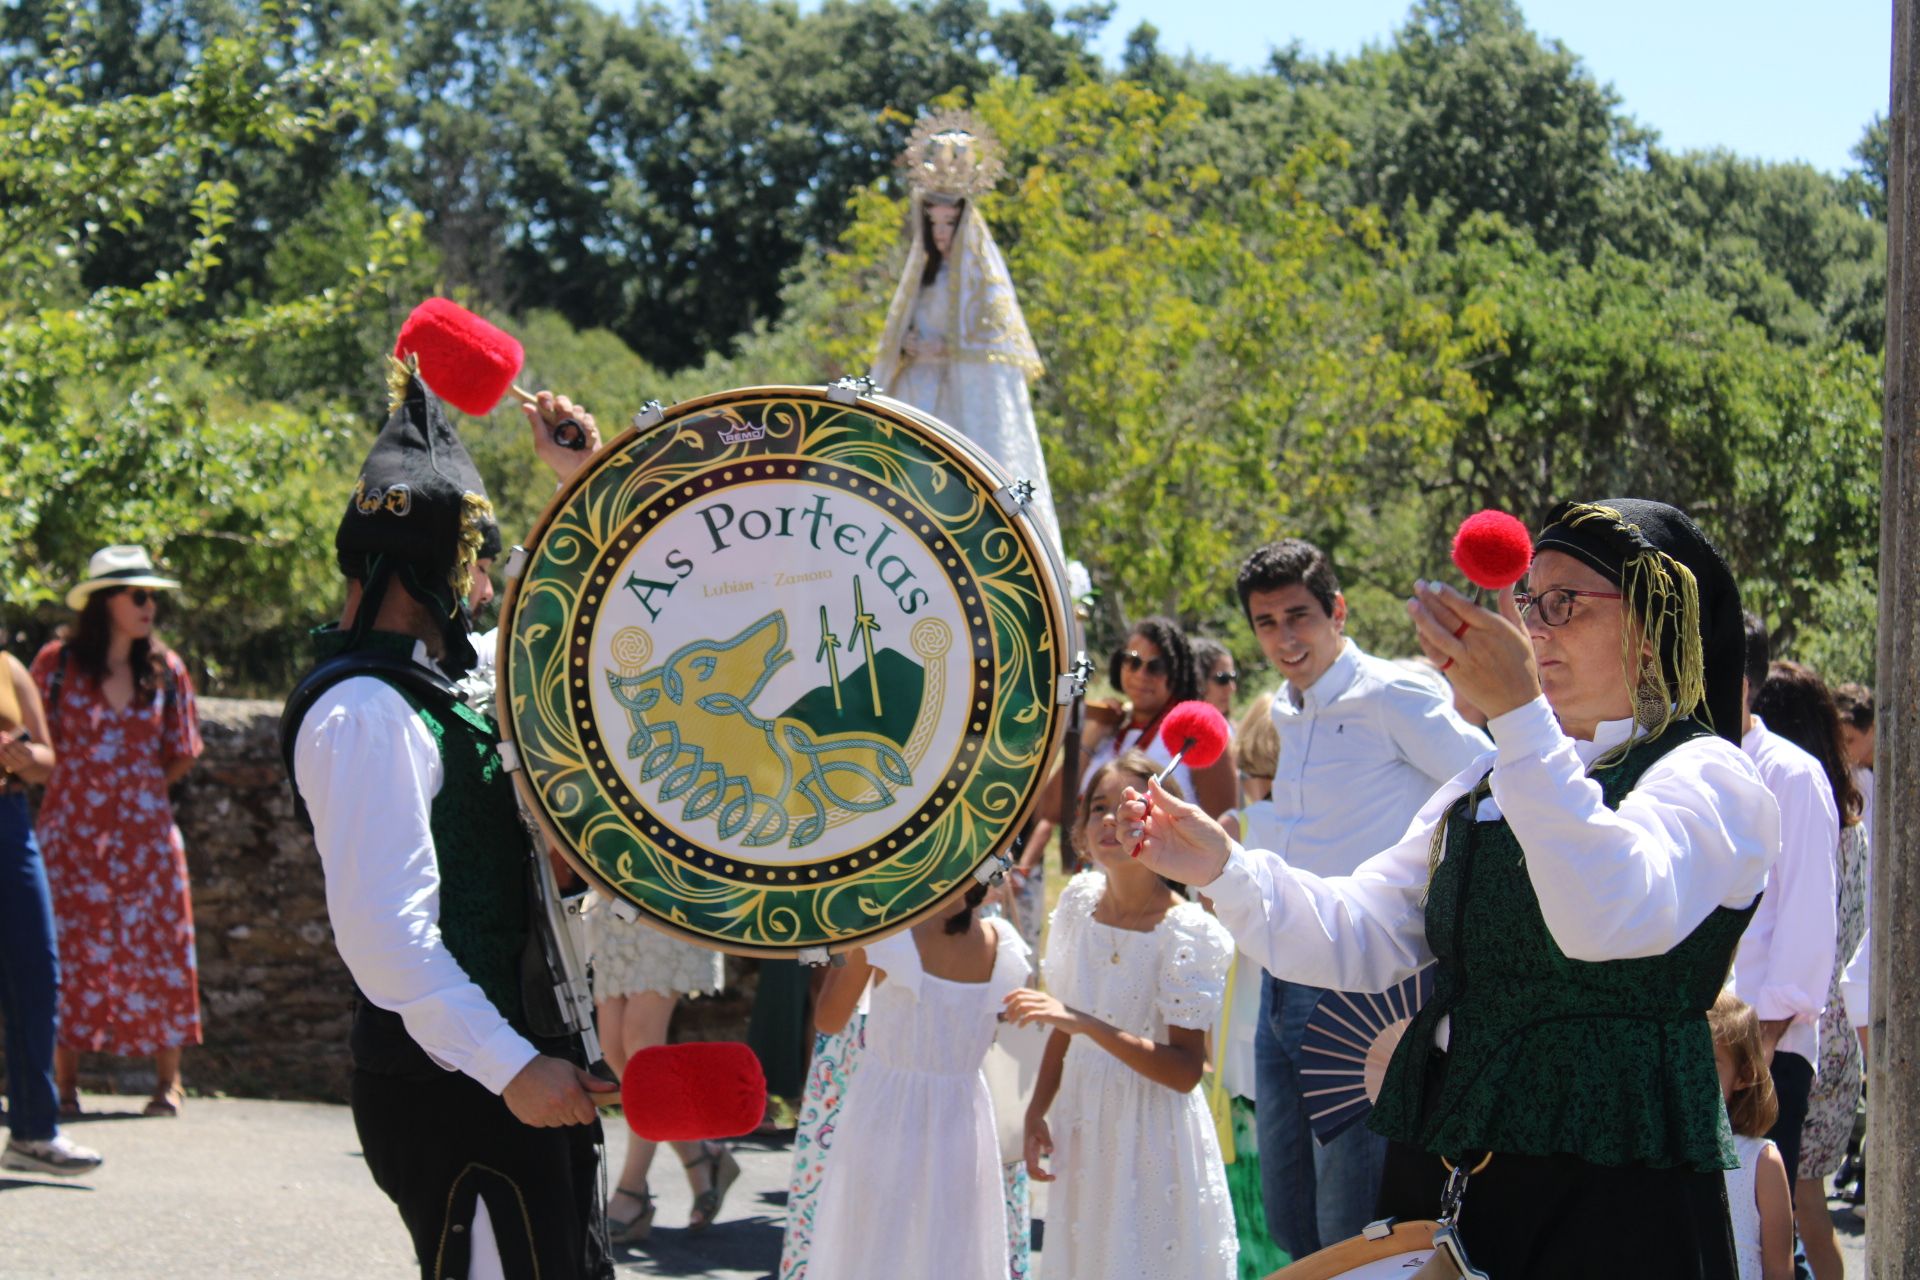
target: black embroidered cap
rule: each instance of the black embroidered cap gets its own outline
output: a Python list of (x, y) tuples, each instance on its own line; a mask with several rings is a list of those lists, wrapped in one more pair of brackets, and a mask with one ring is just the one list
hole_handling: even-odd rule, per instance
[(474, 664), (464, 601), (471, 587), (475, 561), (485, 556), (489, 537), (497, 553), (499, 534), (480, 474), (436, 397), (424, 386), (411, 363), (393, 362), (390, 371), (391, 413), (364, 461), (335, 536), (336, 551), (343, 572), (363, 582), (362, 602), (356, 618), (355, 636), (368, 629), (390, 581), (397, 580), (441, 620), (446, 649), (440, 665), (458, 674)]
[[(1738, 587), (1723, 557), (1688, 514), (1668, 504), (1645, 499), (1611, 498), (1592, 503), (1562, 503), (1551, 512), (1535, 543), (1535, 553), (1552, 549), (1573, 556), (1620, 586), (1660, 661), (1660, 677), (1675, 717), (1699, 713), (1716, 733), (1738, 745), (1741, 734), (1744, 631)], [(1628, 647), (1637, 649), (1637, 636), (1627, 637)]]

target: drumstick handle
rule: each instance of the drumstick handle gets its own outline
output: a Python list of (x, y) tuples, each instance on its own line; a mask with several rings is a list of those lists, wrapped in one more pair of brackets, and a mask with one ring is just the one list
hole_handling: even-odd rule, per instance
[[(552, 431), (552, 439), (562, 447), (576, 452), (587, 448), (587, 437), (581, 425), (570, 417), (555, 424)], [(509, 391), (525, 405), (537, 404), (537, 396), (516, 383), (510, 385)]]
[[(1176, 753), (1168, 764), (1152, 779), (1152, 783), (1163, 783), (1166, 779), (1181, 762), (1187, 749), (1193, 745), (1193, 739), (1188, 739), (1181, 751)], [(1137, 858), (1144, 843), (1145, 837), (1143, 829), (1143, 835), (1130, 852), (1130, 857)], [(1151, 816), (1153, 800), (1150, 786), (1146, 799), (1147, 810), (1143, 817), (1143, 824), (1146, 817)]]

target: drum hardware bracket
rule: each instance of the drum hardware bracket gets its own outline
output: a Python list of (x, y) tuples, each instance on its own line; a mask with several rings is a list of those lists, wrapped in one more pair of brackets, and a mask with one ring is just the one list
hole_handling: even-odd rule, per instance
[(1077, 653), (1068, 670), (1056, 679), (1056, 704), (1067, 705), (1084, 696), (1089, 681), (1093, 673), (1093, 665), (1083, 651)]
[(1370, 1241), (1386, 1240), (1392, 1236), (1397, 1219), (1389, 1217), (1370, 1222), (1363, 1227), (1361, 1233), (1362, 1237)]
[(974, 879), (981, 884), (988, 885), (998, 884), (1007, 872), (1013, 868), (1012, 860), (1005, 855), (996, 853), (983, 862), (973, 872)]
[(844, 966), (845, 960), (843, 955), (830, 955), (826, 947), (822, 946), (801, 948), (796, 954), (796, 959), (799, 964), (810, 967)]
[(497, 750), (503, 768), (506, 772), (510, 773), (520, 770), (521, 762), (516, 746), (512, 741), (502, 740), (497, 743)]
[(1005, 514), (1015, 516), (1024, 513), (1032, 503), (1036, 490), (1032, 480), (1021, 478), (993, 492), (995, 499)]
[(637, 906), (624, 898), (616, 897), (610, 900), (609, 907), (615, 919), (626, 924), (631, 924), (638, 920), (640, 912)]
[(862, 396), (871, 396), (881, 389), (867, 376), (849, 377), (843, 376), (827, 384), (827, 396), (832, 402), (847, 405), (854, 405)]
[(516, 545), (509, 551), (502, 570), (504, 577), (509, 581), (517, 581), (524, 572), (528, 558), (525, 547)]
[(632, 415), (631, 424), (635, 429), (645, 430), (659, 424), (664, 418), (665, 407), (658, 399), (650, 399), (643, 404), (640, 410)]

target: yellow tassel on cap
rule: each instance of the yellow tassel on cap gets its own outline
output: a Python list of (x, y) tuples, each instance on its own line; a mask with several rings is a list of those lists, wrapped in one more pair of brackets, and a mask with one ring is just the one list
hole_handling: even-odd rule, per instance
[(411, 383), (418, 375), (418, 363), (416, 354), (409, 352), (404, 360), (389, 354), (387, 360), (388, 414), (397, 411), (406, 398)]
[(484, 525), (493, 520), (493, 508), (488, 499), (481, 495), (469, 492), (462, 495), (460, 526), (455, 561), (448, 577), (457, 601), (465, 599), (471, 591), (479, 550), (484, 541)]
[[(1640, 718), (1641, 738), (1657, 738), (1673, 721), (1697, 715), (1712, 726), (1706, 698), (1699, 590), (1693, 571), (1663, 551), (1648, 548), (1626, 559), (1619, 578), (1631, 624), (1622, 630), (1622, 662), (1627, 684), (1637, 707), (1646, 709), (1652, 719)], [(1617, 531), (1634, 534), (1640, 533), (1617, 509), (1598, 504), (1577, 504), (1568, 511), (1566, 521), (1575, 526), (1594, 519), (1608, 520)], [(1675, 670), (1667, 671), (1661, 657), (1670, 631), (1677, 631)], [(1628, 742), (1594, 762), (1594, 768), (1604, 767), (1624, 755)], [(1643, 651), (1651, 649), (1653, 662), (1643, 661)]]

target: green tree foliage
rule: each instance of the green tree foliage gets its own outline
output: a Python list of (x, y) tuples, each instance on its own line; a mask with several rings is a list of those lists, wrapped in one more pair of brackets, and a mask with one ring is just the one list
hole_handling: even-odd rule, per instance
[[(416, 222), (403, 214), (370, 229), (330, 287), (269, 305), (236, 305), (209, 290), (237, 212), (232, 184), (205, 176), (232, 147), (296, 147), (331, 129), (386, 88), (383, 55), (370, 45), (308, 62), (287, 59), (289, 26), (271, 24), (253, 35), (210, 39), (171, 88), (91, 100), (86, 83), (95, 65), (94, 28), (75, 6), (60, 14), (49, 56), (7, 99), (0, 120), (0, 272), (10, 281), (9, 300), (0, 309), (0, 433), (0, 544), (8, 549), (0, 599), (10, 619), (41, 629), (60, 612), (50, 606), (97, 546), (113, 542), (143, 542), (194, 585), (189, 605), (170, 625), (187, 650), (218, 666), (264, 659), (283, 644), (288, 615), (327, 576), (314, 539), (331, 527), (342, 492), (330, 461), (350, 442), (351, 415), (341, 405), (296, 409), (252, 395), (241, 377), (250, 356), (266, 345), (305, 342), (340, 325), (362, 325), (386, 275), (415, 246)], [(90, 254), (103, 239), (142, 225), (150, 210), (183, 207), (191, 211), (195, 236), (178, 257), (149, 263), (144, 280), (89, 290), (85, 282)]]
[[(1221, 572), (1250, 546), (1290, 530), (1346, 523), (1356, 504), (1402, 495), (1401, 471), (1410, 460), (1437, 460), (1460, 416), (1485, 403), (1464, 366), (1493, 335), (1484, 307), (1453, 313), (1406, 290), (1407, 261), (1368, 210), (1329, 211), (1303, 193), (1318, 170), (1344, 157), (1338, 142), (1300, 152), (1286, 169), (1255, 181), (1231, 207), (1215, 198), (1219, 171), (1172, 161), (1205, 123), (1197, 100), (1163, 97), (1128, 82), (1086, 81), (1049, 95), (1024, 82), (995, 82), (974, 104), (1008, 146), (1018, 189), (982, 205), (1006, 253), (1030, 327), (1041, 339), (1049, 370), (1034, 389), (1036, 413), (1070, 546), (1104, 584), (1109, 626), (1151, 611), (1214, 619), (1227, 613)], [(905, 202), (875, 189), (863, 193), (826, 286), (834, 301), (819, 343), (837, 367), (860, 368), (872, 358), (882, 307), (899, 269)]]
[[(521, 333), (531, 382), (575, 394), (613, 431), (649, 396), (671, 401), (748, 383), (813, 382), (866, 368), (899, 258), (903, 199), (890, 169), (915, 116), (938, 99), (974, 102), (1009, 143), (1009, 181), (985, 202), (1048, 369), (1034, 396), (1069, 543), (1103, 578), (1107, 627), (1125, 613), (1167, 609), (1236, 637), (1230, 566), (1253, 541), (1301, 532), (1336, 551), (1365, 642), (1406, 648), (1395, 600), (1412, 576), (1442, 571), (1451, 521), (1485, 503), (1536, 517), (1551, 499), (1635, 490), (1697, 508), (1793, 651), (1840, 675), (1870, 675), (1878, 472), (1874, 463), (1885, 284), (1886, 122), (1867, 127), (1850, 174), (1665, 150), (1567, 48), (1531, 33), (1510, 0), (1419, 0), (1393, 39), (1345, 58), (1281, 51), (1257, 74), (1164, 54), (1151, 26), (1135, 30), (1116, 69), (1090, 52), (1113, 6), (947, 0), (715, 0), (614, 11), (590, 0), (340, 0), (306, 11), (255, 0), (20, 0), (0, 10), (0, 379), (6, 621), (44, 628), (54, 591), (101, 541), (155, 542), (195, 584), (186, 644), (260, 688), (286, 667), (289, 628), (331, 611), (336, 590), (321, 547), (358, 452), (384, 409), (381, 358), (406, 310), (427, 293), (450, 293)], [(535, 520), (551, 494), (526, 463), (523, 419), (510, 407), (465, 427), (512, 536)]]
[(1829, 665), (1853, 679), (1872, 669), (1872, 635), (1861, 614), (1829, 613), (1840, 606), (1856, 609), (1863, 583), (1870, 592), (1878, 557), (1879, 361), (1851, 345), (1822, 350), (1776, 340), (1703, 284), (1678, 278), (1672, 269), (1605, 251), (1592, 265), (1550, 252), (1492, 218), (1468, 222), (1454, 255), (1413, 254), (1447, 278), (1429, 282), (1434, 291), (1494, 311), (1501, 349), (1475, 369), (1487, 406), (1463, 420), (1442, 478), (1428, 486), (1435, 523), (1443, 528), (1482, 505), (1501, 505), (1535, 521), (1557, 500), (1654, 495), (1691, 511), (1727, 553), (1750, 605), (1768, 617), (1784, 650), (1804, 636), (1819, 636)]

